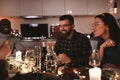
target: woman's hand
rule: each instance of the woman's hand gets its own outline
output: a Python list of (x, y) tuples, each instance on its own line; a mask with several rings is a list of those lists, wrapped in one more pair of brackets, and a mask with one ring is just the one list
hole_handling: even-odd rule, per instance
[(109, 39), (105, 41), (101, 46), (102, 48), (111, 47), (112, 47), (116, 45), (115, 43), (116, 42), (111, 39)]
[(100, 60), (102, 60), (104, 55), (104, 49), (107, 47), (113, 47), (117, 44), (114, 43), (116, 42), (111, 39), (109, 39), (105, 41), (100, 47), (99, 52), (99, 56)]
[(109, 63), (105, 63), (103, 66), (103, 68), (120, 68), (120, 66), (117, 66), (113, 64)]

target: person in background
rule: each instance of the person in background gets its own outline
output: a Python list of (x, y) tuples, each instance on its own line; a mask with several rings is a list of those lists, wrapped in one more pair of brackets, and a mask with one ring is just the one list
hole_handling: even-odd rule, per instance
[(120, 68), (120, 29), (117, 23), (115, 17), (108, 13), (102, 13), (104, 14), (100, 14), (96, 16), (95, 17), (93, 25), (92, 23), (92, 28), (94, 36), (94, 37), (98, 38), (98, 41), (97, 48), (99, 52), (99, 54), (98, 54), (101, 61), (101, 67), (105, 67), (108, 68), (106, 67), (116, 68)]
[(59, 19), (60, 23), (59, 24), (59, 29), (62, 35), (59, 39), (58, 38), (55, 44), (54, 49), (54, 50), (57, 54), (59, 57), (60, 61), (64, 62), (66, 64), (70, 64), (68, 65), (78, 67), (83, 66), (88, 66), (88, 63), (90, 62), (88, 62), (91, 51), (91, 47), (89, 39), (84, 35), (82, 33), (78, 32), (74, 29), (75, 25), (74, 24), (74, 17), (70, 15), (62, 15)]
[(12, 34), (11, 33), (12, 31), (11, 26), (11, 22), (7, 19), (2, 19), (0, 22), (0, 80), (3, 80), (8, 77), (8, 68), (7, 70), (8, 66), (8, 65), (7, 61), (10, 54), (10, 57), (12, 53), (14, 56), (15, 58), (15, 54), (13, 54), (15, 51), (19, 50), (23, 52), (25, 51), (24, 46), (20, 43), (19, 38), (18, 38)]
[(2, 19), (0, 22), (0, 45), (3, 44), (4, 41), (7, 40), (8, 40), (8, 44), (10, 45), (10, 49), (13, 51), (10, 53), (14, 53), (19, 50), (23, 52), (25, 51), (25, 49), (21, 42), (20, 42), (19, 38), (13, 35), (12, 32), (13, 31), (11, 27), (11, 22), (7, 19)]

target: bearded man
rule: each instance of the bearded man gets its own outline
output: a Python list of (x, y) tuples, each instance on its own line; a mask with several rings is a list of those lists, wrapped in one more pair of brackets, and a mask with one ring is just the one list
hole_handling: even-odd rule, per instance
[(74, 22), (74, 17), (70, 15), (62, 15), (61, 17), (60, 15), (59, 22), (60, 20), (59, 27), (59, 31), (61, 32), (62, 36), (57, 40), (55, 45), (54, 50), (57, 54), (61, 62), (65, 62), (64, 63), (69, 65), (72, 66), (79, 67), (84, 66), (88, 66), (88, 63), (90, 62), (88, 62), (91, 51), (91, 45), (89, 40), (85, 35), (81, 33), (76, 31), (74, 28), (75, 27)]

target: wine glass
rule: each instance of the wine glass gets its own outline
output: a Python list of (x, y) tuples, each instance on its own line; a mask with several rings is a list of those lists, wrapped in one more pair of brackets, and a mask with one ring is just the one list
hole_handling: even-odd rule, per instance
[(24, 64), (26, 64), (24, 67), (30, 68), (29, 69), (31, 73), (34, 67), (35, 67), (36, 61), (36, 57), (34, 49), (28, 49), (27, 51), (26, 49), (25, 58)]
[(92, 52), (92, 53), (89, 58), (89, 65), (95, 67), (100, 66), (100, 60), (98, 56), (98, 51), (94, 49)]

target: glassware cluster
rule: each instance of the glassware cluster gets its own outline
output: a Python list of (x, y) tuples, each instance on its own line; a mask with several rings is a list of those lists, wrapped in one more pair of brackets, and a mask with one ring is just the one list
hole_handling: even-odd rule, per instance
[(41, 43), (41, 44), (37, 46), (35, 46), (32, 48), (26, 49), (26, 51), (24, 55), (22, 53), (16, 56), (18, 57), (16, 58), (15, 59), (16, 55), (15, 57), (10, 57), (9, 61), (8, 61), (11, 66), (12, 66), (11, 69), (18, 69), (16, 70), (22, 73), (35, 72), (49, 72), (56, 73), (57, 71), (57, 56), (53, 49), (54, 47), (54, 43), (52, 42), (48, 42), (44, 41), (42, 42)]
[(89, 64), (90, 66), (95, 67), (100, 66), (100, 60), (98, 55), (98, 51), (94, 49), (91, 54), (89, 58)]

